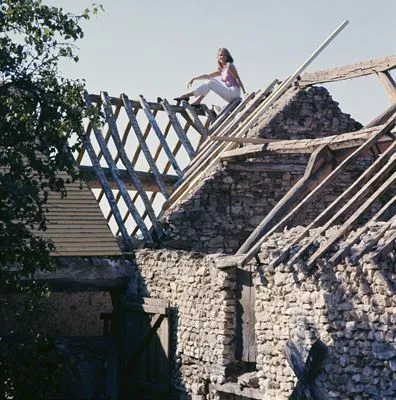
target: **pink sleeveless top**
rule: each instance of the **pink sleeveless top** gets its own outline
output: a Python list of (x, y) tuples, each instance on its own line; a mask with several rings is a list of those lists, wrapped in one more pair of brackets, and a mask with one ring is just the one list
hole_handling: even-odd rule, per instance
[(226, 63), (228, 64), (222, 69), (221, 74), (221, 79), (225, 84), (228, 87), (238, 87), (238, 84), (236, 80), (229, 70), (229, 67), (230, 63)]

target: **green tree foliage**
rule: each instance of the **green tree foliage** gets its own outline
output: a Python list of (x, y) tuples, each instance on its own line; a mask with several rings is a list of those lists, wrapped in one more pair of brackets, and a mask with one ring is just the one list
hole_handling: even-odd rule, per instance
[[(97, 11), (96, 7), (91, 10), (86, 9), (81, 15), (73, 15), (55, 7), (50, 7), (37, 0), (2, 0), (0, 4), (0, 215), (0, 283), (2, 289), (20, 287), (20, 278), (41, 268), (51, 268), (49, 253), (53, 248), (49, 242), (32, 233), (31, 228), (46, 229), (45, 213), (48, 189), (64, 193), (64, 180), (59, 177), (59, 171), (65, 171), (72, 179), (76, 177), (69, 151), (79, 145), (78, 137), (81, 132), (85, 109), (82, 95), (83, 82), (66, 79), (59, 74), (59, 62), (63, 59), (77, 60), (75, 42), (84, 36), (79, 23)], [(74, 134), (77, 138), (71, 148), (70, 140)]]
[[(27, 313), (34, 317), (37, 295), (43, 299), (48, 295), (45, 289), (35, 290), (36, 284), (32, 281), (28, 284), (22, 280), (39, 269), (48, 270), (55, 268), (49, 252), (54, 249), (51, 243), (37, 235), (37, 231), (46, 229), (45, 215), (48, 191), (58, 191), (60, 196), (65, 196), (65, 181), (77, 178), (70, 153), (80, 145), (79, 136), (82, 132), (82, 121), (87, 112), (83, 98), (84, 82), (64, 78), (59, 72), (59, 63), (64, 59), (78, 60), (76, 42), (84, 36), (80, 24), (98, 11), (97, 7), (83, 11), (80, 15), (74, 15), (61, 9), (43, 4), (40, 0), (0, 0), (0, 225), (0, 307), (7, 307), (7, 298), (4, 293), (26, 292)], [(0, 393), (5, 393), (7, 398), (40, 398), (49, 379), (56, 375), (58, 363), (50, 356), (52, 347), (47, 339), (33, 330), (24, 332), (31, 338), (22, 340), (15, 334), (5, 340), (0, 336)]]

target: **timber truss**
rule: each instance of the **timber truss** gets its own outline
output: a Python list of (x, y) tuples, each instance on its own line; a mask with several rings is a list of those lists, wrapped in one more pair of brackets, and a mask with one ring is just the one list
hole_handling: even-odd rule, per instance
[[(396, 122), (396, 85), (390, 73), (396, 66), (396, 56), (319, 72), (301, 74), (301, 69), (283, 82), (275, 80), (263, 89), (245, 96), (242, 101), (230, 103), (217, 117), (204, 105), (196, 109), (186, 102), (179, 105), (170, 105), (166, 99), (160, 99), (156, 102), (147, 102), (142, 95), (138, 101), (131, 101), (124, 93), (116, 99), (103, 92), (99, 95), (86, 95), (87, 106), (99, 108), (105, 116), (105, 122), (100, 126), (88, 121), (83, 139), (84, 146), (77, 158), (77, 162), (103, 210), (115, 235), (121, 234), (127, 247), (132, 248), (135, 239), (139, 239), (141, 245), (151, 245), (166, 236), (163, 218), (195, 191), (199, 182), (222, 160), (249, 154), (256, 155), (270, 147), (278, 147), (283, 151), (312, 153), (304, 175), (265, 218), (234, 256), (224, 260), (224, 265), (245, 264), (257, 255), (262, 244), (269, 235), (290, 225), (296, 216), (318, 197), (357, 157), (370, 150), (376, 152), (377, 159), (348, 190), (339, 197), (309, 225), (303, 235), (282, 252), (274, 264), (287, 261), (292, 262), (306, 253), (309, 245), (305, 245), (291, 259), (289, 250), (301, 241), (313, 227), (321, 227), (318, 235), (336, 222), (341, 216), (357, 209), (339, 229), (337, 235), (331, 238), (309, 258), (308, 265), (313, 265), (330, 247), (356, 225), (357, 220), (377, 198), (394, 186), (396, 178), (395, 135), (392, 131)], [(391, 107), (360, 131), (320, 139), (293, 141), (278, 141), (262, 138), (247, 138), (247, 133), (264, 113), (294, 84), (302, 87), (337, 80), (348, 79), (370, 74), (376, 74), (392, 100)], [(395, 197), (371, 218), (367, 226), (361, 228), (356, 235), (368, 229), (371, 222), (383, 217), (394, 205)], [(396, 230), (392, 237), (377, 250), (378, 257), (394, 245)], [(342, 247), (343, 251), (333, 257), (335, 261), (346, 254), (358, 237)], [(384, 231), (395, 226), (395, 218), (393, 215), (383, 227)], [(337, 154), (337, 149), (342, 149), (342, 156)], [(242, 143), (249, 146), (237, 149)]]

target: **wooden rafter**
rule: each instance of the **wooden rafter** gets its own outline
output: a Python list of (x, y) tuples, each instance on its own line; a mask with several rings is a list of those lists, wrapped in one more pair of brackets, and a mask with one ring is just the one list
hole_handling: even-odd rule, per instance
[[(310, 239), (294, 256), (289, 263), (292, 264), (307, 251), (312, 244), (331, 226), (340, 218), (353, 208), (360, 204), (359, 202), (363, 202), (367, 195), (372, 191), (374, 186), (382, 182), (388, 175), (391, 172), (395, 169), (396, 163), (396, 155), (393, 151), (391, 156), (384, 166), (371, 177), (372, 178), (362, 186), (360, 188), (352, 198), (348, 201), (331, 217), (318, 230)], [(316, 223), (318, 225), (320, 220), (324, 220), (326, 216), (322, 216)], [(341, 194), (342, 199), (346, 198)], [(354, 187), (360, 187), (355, 184)]]
[(304, 238), (309, 235), (310, 230), (320, 225), (323, 221), (328, 220), (329, 216), (338, 208), (352, 195), (356, 193), (358, 189), (368, 181), (389, 159), (394, 152), (396, 147), (396, 141), (384, 153), (345, 191), (336, 199), (311, 222), (302, 233), (295, 238), (283, 249), (281, 254), (276, 259), (272, 261), (271, 265), (275, 267), (285, 260), (289, 256), (290, 250), (300, 242)]
[(358, 210), (354, 212), (352, 216), (338, 229), (336, 233), (327, 240), (325, 242), (309, 259), (306, 266), (310, 269), (314, 266), (319, 257), (322, 257), (334, 243), (352, 229), (358, 218), (366, 211), (368, 207), (372, 205), (374, 201), (387, 190), (388, 190), (390, 186), (396, 182), (396, 174), (392, 174), (363, 204)]
[(293, 218), (300, 213), (330, 184), (339, 176), (341, 172), (361, 154), (372, 147), (383, 135), (388, 133), (395, 125), (396, 117), (396, 113), (394, 113), (383, 127), (376, 132), (372, 137), (365, 142), (338, 165), (336, 169), (329, 175), (301, 202), (294, 208), (278, 223), (269, 231), (262, 236), (257, 232), (257, 237), (261, 236), (252, 247), (248, 250), (245, 250), (245, 259), (244, 264), (252, 259), (259, 251), (262, 244), (266, 238), (274, 232), (287, 226)]
[(307, 72), (302, 75), (298, 85), (303, 86), (308, 86), (316, 84), (337, 81), (349, 79), (363, 76), (373, 74), (373, 73), (387, 71), (396, 68), (396, 55), (392, 56), (358, 63), (341, 67), (329, 69), (312, 73)]
[(388, 71), (377, 71), (376, 74), (379, 80), (383, 86), (388, 95), (390, 99), (391, 103), (396, 103), (396, 83)]

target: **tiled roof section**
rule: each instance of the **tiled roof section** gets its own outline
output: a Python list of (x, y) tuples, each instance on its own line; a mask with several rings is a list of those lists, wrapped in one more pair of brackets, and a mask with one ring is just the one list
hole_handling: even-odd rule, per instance
[(67, 196), (62, 198), (59, 192), (50, 192), (48, 200), (47, 229), (44, 233), (43, 231), (36, 232), (41, 236), (51, 239), (56, 248), (55, 252), (51, 255), (58, 256), (119, 256), (122, 254), (117, 242), (106, 222), (97, 202), (93, 194), (84, 182), (75, 181), (77, 182), (66, 184)]

